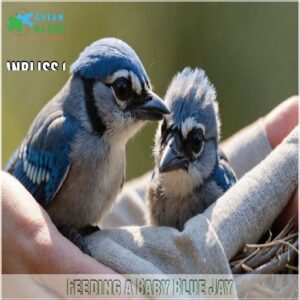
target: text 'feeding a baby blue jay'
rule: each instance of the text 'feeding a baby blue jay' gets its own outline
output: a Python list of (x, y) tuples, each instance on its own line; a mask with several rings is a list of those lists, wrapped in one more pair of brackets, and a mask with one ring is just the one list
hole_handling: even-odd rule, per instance
[(161, 120), (164, 114), (170, 113), (165, 104), (152, 90), (150, 82), (142, 63), (132, 48), (122, 41), (114, 38), (105, 38), (95, 42), (85, 49), (71, 67), (71, 77), (59, 93), (43, 108), (34, 121), (26, 137), (9, 162), (7, 168), (27, 189), (40, 204), (44, 206), (54, 222), (66, 236), (78, 244), (84, 252), (89, 253), (77, 232), (100, 220), (105, 212), (109, 210), (123, 185), (125, 165), (125, 146), (128, 140), (144, 125), (146, 120)]
[(170, 114), (161, 121), (156, 132), (154, 152), (156, 166), (153, 175), (148, 191), (149, 213), (149, 222), (154, 225), (163, 226), (169, 226), (182, 229), (186, 221), (197, 214), (202, 212), (232, 186), (236, 182), (236, 178), (224, 155), (219, 147), (220, 131), (220, 122), (218, 114), (218, 106), (215, 89), (208, 79), (203, 70), (186, 68), (176, 75), (167, 90), (165, 100), (170, 110)]

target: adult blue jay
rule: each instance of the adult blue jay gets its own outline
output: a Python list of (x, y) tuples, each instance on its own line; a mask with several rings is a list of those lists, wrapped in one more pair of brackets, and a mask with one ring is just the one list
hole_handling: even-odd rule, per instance
[(236, 182), (234, 173), (227, 162), (219, 147), (220, 125), (215, 89), (206, 76), (203, 70), (186, 68), (175, 76), (168, 89), (165, 99), (171, 113), (161, 121), (156, 132), (154, 152), (156, 166), (153, 175), (148, 191), (149, 211), (149, 221), (154, 225), (175, 227), (181, 230), (187, 220), (193, 216), (202, 212)]
[(44, 206), (52, 219), (61, 231), (84, 251), (88, 253), (88, 249), (82, 244), (83, 240), (76, 232), (98, 221), (112, 205), (123, 184), (125, 165), (125, 144), (142, 126), (146, 120), (161, 120), (164, 114), (169, 113), (165, 104), (152, 90), (149, 79), (140, 60), (132, 48), (122, 41), (114, 38), (105, 38), (95, 42), (85, 49), (71, 67), (71, 76), (69, 80), (59, 93), (43, 108), (34, 121), (25, 139), (8, 164), (7, 170), (15, 176), (21, 182), (40, 204)]

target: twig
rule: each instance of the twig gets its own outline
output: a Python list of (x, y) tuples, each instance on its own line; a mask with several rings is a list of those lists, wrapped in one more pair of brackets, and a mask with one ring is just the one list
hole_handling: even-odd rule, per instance
[(284, 244), (290, 247), (299, 254), (299, 250), (294, 246), (291, 243), (287, 242), (283, 239), (282, 240), (278, 240), (274, 241), (264, 244), (247, 244), (246, 246), (250, 248), (256, 248), (260, 247), (262, 248), (269, 247), (280, 244)]
[[(289, 252), (291, 251), (287, 251), (278, 257), (278, 259), (270, 261), (270, 262), (265, 264), (250, 272), (250, 274), (269, 274), (276, 273), (280, 271), (285, 267), (289, 264), (288, 263), (296, 257), (296, 253), (298, 253), (298, 249), (297, 252), (292, 251), (292, 253)], [(298, 244), (298, 240), (294, 245), (292, 245), (295, 249)]]

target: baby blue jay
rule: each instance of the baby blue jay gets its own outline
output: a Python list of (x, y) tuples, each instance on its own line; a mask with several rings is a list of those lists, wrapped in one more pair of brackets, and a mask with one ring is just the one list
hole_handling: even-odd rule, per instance
[(71, 67), (71, 77), (59, 93), (43, 108), (34, 121), (26, 137), (9, 162), (6, 169), (20, 181), (41, 205), (43, 205), (58, 228), (85, 252), (89, 252), (82, 243), (83, 239), (77, 232), (93, 223), (98, 222), (111, 207), (123, 184), (125, 165), (125, 146), (127, 141), (144, 125), (146, 120), (161, 120), (164, 114), (170, 113), (165, 104), (152, 90), (149, 79), (140, 60), (132, 48), (122, 41), (114, 38), (105, 38), (95, 42), (85, 49)]
[(206, 76), (203, 70), (186, 68), (175, 76), (168, 89), (165, 100), (171, 112), (159, 125), (156, 133), (154, 153), (156, 165), (148, 191), (149, 215), (149, 222), (154, 225), (174, 227), (181, 230), (187, 220), (193, 216), (202, 212), (234, 184), (236, 180), (234, 173), (227, 162), (219, 147), (220, 125), (215, 89)]

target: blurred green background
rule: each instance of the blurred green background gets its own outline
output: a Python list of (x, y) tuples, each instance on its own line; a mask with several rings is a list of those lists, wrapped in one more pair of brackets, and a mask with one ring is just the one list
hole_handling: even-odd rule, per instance
[[(3, 3), (2, 17), (3, 35), (3, 74), (3, 164), (5, 164), (11, 153), (23, 139), (33, 119), (43, 105), (59, 91), (69, 76), (69, 72), (7, 72), (5, 61), (9, 60), (51, 60), (66, 61), (68, 67), (76, 59), (83, 48), (101, 37), (114, 36), (123, 39), (135, 49), (143, 62), (157, 93), (163, 96), (173, 75), (185, 66), (202, 67), (216, 86), (222, 121), (222, 136), (225, 138), (269, 111), (284, 99), (298, 92), (298, 42), (297, 3), (52, 3)], [(65, 13), (65, 32), (62, 40), (50, 40), (43, 35), (39, 38), (28, 31), (21, 34), (10, 32), (4, 27), (9, 16), (28, 11), (44, 13)], [(127, 146), (127, 180), (142, 174), (153, 166), (151, 151), (156, 124), (152, 123), (146, 126)]]

